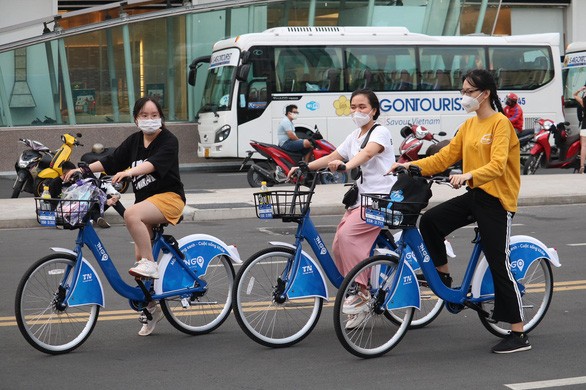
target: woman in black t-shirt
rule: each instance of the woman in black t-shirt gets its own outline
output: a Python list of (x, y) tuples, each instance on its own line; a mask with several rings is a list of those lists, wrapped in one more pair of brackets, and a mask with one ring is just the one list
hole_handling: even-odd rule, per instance
[[(132, 275), (139, 278), (158, 278), (158, 267), (152, 254), (151, 235), (153, 226), (162, 223), (176, 224), (181, 217), (185, 203), (185, 196), (179, 173), (178, 152), (178, 140), (164, 125), (164, 116), (160, 103), (149, 97), (144, 97), (136, 101), (133, 111), (133, 115), (136, 125), (142, 130), (132, 134), (110, 155), (89, 165), (89, 170), (96, 172), (104, 171), (111, 176), (114, 184), (126, 178), (131, 178), (136, 199), (134, 204), (126, 209), (124, 216), (125, 223), (135, 243), (136, 264), (128, 271)], [(153, 303), (149, 309), (153, 315), (153, 321), (143, 321), (144, 325), (139, 334), (146, 335), (151, 333), (156, 323), (163, 316), (160, 308)]]

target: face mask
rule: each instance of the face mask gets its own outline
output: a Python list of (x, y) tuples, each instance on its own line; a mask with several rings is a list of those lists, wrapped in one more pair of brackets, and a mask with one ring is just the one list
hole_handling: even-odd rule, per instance
[(289, 114), (291, 115), (291, 120), (294, 120), (298, 118), (298, 114), (293, 113)]
[(475, 111), (480, 107), (480, 103), (477, 98), (474, 98), (467, 95), (462, 96), (461, 104), (462, 106), (466, 111), (468, 113)]
[(350, 115), (355, 124), (359, 127), (361, 127), (365, 125), (370, 122), (371, 118), (370, 116), (370, 112), (368, 113), (364, 113), (357, 111), (356, 111)]
[(138, 127), (142, 130), (144, 134), (154, 134), (157, 130), (161, 128), (162, 124), (162, 122), (160, 118), (156, 119), (139, 119), (138, 122)]

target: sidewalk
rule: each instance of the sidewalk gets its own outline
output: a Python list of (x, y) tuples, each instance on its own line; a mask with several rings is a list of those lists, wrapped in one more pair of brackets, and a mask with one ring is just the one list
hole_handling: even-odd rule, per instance
[[(184, 212), (184, 221), (204, 221), (228, 219), (256, 218), (254, 207), (253, 193), (259, 190), (255, 188), (211, 190), (201, 193), (192, 193), (186, 194), (187, 202)], [(586, 203), (586, 176), (577, 174), (560, 174), (521, 176), (521, 188), (519, 202), (519, 206), (572, 204), (577, 203)], [(34, 198), (0, 199), (0, 228), (27, 228), (39, 226), (36, 220)], [(311, 205), (313, 215), (343, 215), (344, 208), (341, 202), (343, 195), (347, 188), (342, 185), (318, 185)], [(455, 190), (446, 186), (437, 185), (432, 187), (433, 195), (430, 202), (430, 207), (464, 192), (464, 189)], [(123, 223), (122, 219), (115, 211), (110, 209), (106, 213), (106, 219), (111, 223)], [(122, 199), (123, 204), (129, 205), (134, 202), (134, 194), (123, 194)], [(284, 190), (293, 188), (289, 186), (277, 186), (272, 189)]]

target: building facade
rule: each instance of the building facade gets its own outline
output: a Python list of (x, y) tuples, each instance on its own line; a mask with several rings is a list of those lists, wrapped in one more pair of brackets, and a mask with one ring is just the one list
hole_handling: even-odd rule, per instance
[[(18, 138), (34, 138), (53, 148), (59, 147), (58, 136), (64, 132), (81, 132), (86, 146), (98, 141), (113, 147), (135, 129), (131, 113), (135, 99), (147, 95), (155, 97), (163, 106), (169, 126), (181, 140), (181, 164), (196, 162), (197, 136), (195, 122), (203, 85), (189, 86), (187, 80), (189, 65), (194, 58), (210, 54), (213, 44), (223, 38), (280, 26), (406, 26), (410, 31), (432, 35), (461, 35), (475, 33), (510, 35), (543, 32), (560, 32), (562, 47), (575, 40), (582, 40), (575, 15), (586, 14), (586, 2), (570, 1), (513, 1), (475, 0), (448, 1), (434, 0), (246, 1), (134, 1), (122, 2), (90, 1), (22, 0), (15, 2), (0, 0), (5, 15), (0, 24), (0, 142), (0, 158), (0, 173), (12, 170)], [(197, 80), (205, 80), (203, 68)]]

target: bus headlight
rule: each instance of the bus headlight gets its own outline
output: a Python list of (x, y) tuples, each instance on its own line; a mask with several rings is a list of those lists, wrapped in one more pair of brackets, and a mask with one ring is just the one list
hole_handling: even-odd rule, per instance
[(216, 143), (221, 142), (227, 139), (230, 133), (231, 129), (230, 125), (225, 125), (220, 128), (220, 129), (216, 131), (215, 140)]

